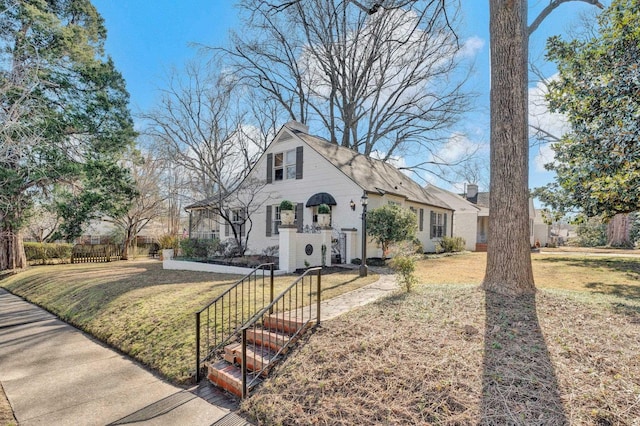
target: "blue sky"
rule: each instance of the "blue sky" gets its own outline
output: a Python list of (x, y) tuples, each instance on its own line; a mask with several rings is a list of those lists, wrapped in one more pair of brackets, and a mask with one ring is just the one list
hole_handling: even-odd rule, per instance
[[(163, 77), (171, 67), (181, 68), (184, 63), (197, 54), (197, 48), (191, 44), (216, 45), (226, 45), (229, 30), (239, 28), (238, 12), (231, 0), (156, 0), (152, 2), (140, 0), (117, 1), (111, 0), (92, 0), (94, 4), (104, 19), (108, 32), (106, 50), (124, 76), (131, 96), (131, 107), (134, 113), (145, 111), (152, 107), (163, 82)], [(463, 122), (463, 129), (472, 143), (488, 144), (489, 135), (489, 0), (462, 0), (463, 25), (460, 36), (462, 40), (474, 39), (479, 45), (470, 87), (480, 94), (474, 110)], [(571, 26), (578, 23), (580, 14), (591, 11), (594, 7), (581, 2), (570, 2), (559, 6), (532, 36), (530, 43), (530, 56), (547, 77), (554, 74), (554, 67), (542, 61), (544, 43), (550, 35), (565, 34)], [(552, 180), (553, 174), (541, 170), (540, 153), (537, 148), (532, 148), (530, 158), (530, 187), (540, 186)], [(533, 20), (550, 0), (531, 0), (529, 4), (529, 21)], [(531, 91), (535, 91), (535, 81), (531, 81)], [(602, 1), (607, 6), (610, 1)], [(446, 184), (438, 183), (446, 188)]]

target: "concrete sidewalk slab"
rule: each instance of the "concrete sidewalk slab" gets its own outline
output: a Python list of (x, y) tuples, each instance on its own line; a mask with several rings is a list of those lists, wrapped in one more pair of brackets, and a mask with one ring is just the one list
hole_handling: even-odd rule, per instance
[(199, 425), (210, 425), (230, 414), (229, 410), (211, 404), (188, 390), (171, 385), (122, 355), (108, 348), (38, 307), (0, 289), (0, 379), (19, 425), (104, 425), (108, 424)]

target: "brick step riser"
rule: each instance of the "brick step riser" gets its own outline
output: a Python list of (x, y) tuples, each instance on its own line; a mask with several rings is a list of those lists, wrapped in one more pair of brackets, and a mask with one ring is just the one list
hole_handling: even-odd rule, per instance
[(303, 329), (304, 322), (295, 319), (291, 319), (279, 317), (266, 317), (263, 322), (263, 328), (274, 331), (286, 333), (290, 334), (294, 334), (299, 331)]
[[(275, 352), (279, 352), (286, 343), (290, 340), (290, 336), (275, 332), (269, 331), (262, 333), (263, 332), (249, 330), (247, 333), (247, 338), (248, 342), (254, 344), (262, 346), (270, 349)], [(297, 339), (293, 338), (290, 343), (294, 343)]]
[(232, 365), (230, 365), (223, 361), (219, 361), (214, 364), (209, 364), (207, 377), (210, 382), (219, 387), (239, 397), (242, 397), (242, 383), (240, 370)]
[(237, 383), (229, 381), (224, 377), (209, 373), (207, 377), (210, 382), (216, 386), (237, 396), (242, 398), (241, 383)]
[[(266, 368), (262, 371), (261, 376), (266, 377), (271, 368), (270, 363), (266, 361), (257, 360), (250, 356), (247, 356), (247, 367), (248, 371), (255, 371), (262, 370), (266, 365)], [(231, 364), (236, 364), (240, 366), (242, 365), (241, 353), (236, 356), (230, 355), (225, 355), (224, 359)]]

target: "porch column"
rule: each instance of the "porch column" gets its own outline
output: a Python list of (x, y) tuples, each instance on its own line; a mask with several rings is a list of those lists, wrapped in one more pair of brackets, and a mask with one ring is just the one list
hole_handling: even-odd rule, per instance
[(279, 230), (279, 269), (290, 273), (296, 271), (296, 243), (297, 225), (280, 225)]
[(332, 246), (332, 228), (328, 227), (322, 227), (320, 231), (321, 237), (321, 247), (323, 244), (326, 248), (325, 262), (323, 266), (331, 266), (332, 264), (331, 260)]
[(344, 263), (350, 263), (352, 259), (356, 258), (358, 253), (357, 236), (357, 229), (353, 228), (342, 228), (341, 230), (346, 236), (346, 245), (345, 243), (346, 249), (344, 255), (343, 253), (344, 259)]

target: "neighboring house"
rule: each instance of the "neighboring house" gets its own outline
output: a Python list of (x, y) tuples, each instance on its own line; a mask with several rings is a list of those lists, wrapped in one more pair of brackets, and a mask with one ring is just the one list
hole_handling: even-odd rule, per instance
[(476, 251), (476, 244), (478, 237), (478, 227), (480, 223), (480, 214), (482, 209), (459, 195), (445, 190), (430, 184), (426, 189), (455, 210), (453, 214), (452, 234), (458, 237), (462, 237), (465, 241), (465, 249), (471, 251)]
[(487, 244), (489, 224), (489, 192), (478, 192), (478, 184), (467, 184), (466, 189), (466, 193), (461, 196), (478, 208), (475, 244), (474, 251), (487, 251)]
[[(314, 232), (317, 227), (317, 207), (323, 203), (331, 207), (331, 226), (334, 231), (332, 252), (341, 254), (342, 262), (351, 262), (344, 255), (345, 232), (356, 232), (358, 241), (362, 238), (362, 213), (361, 198), (366, 192), (369, 211), (386, 204), (394, 204), (410, 209), (416, 213), (418, 231), (417, 236), (425, 252), (434, 252), (437, 241), (443, 236), (451, 236), (453, 208), (435, 195), (430, 188), (425, 189), (394, 167), (382, 161), (370, 158), (349, 149), (308, 134), (308, 128), (300, 123), (290, 122), (281, 129), (247, 176), (245, 182), (261, 179), (264, 183), (254, 200), (254, 207), (259, 206), (250, 216), (251, 226), (246, 252), (259, 254), (266, 249), (278, 245), (280, 217), (279, 204), (284, 198), (296, 204), (296, 223), (299, 233)], [(223, 240), (232, 237), (229, 226), (216, 217), (215, 210), (206, 201), (193, 204), (187, 208), (191, 215), (190, 236), (213, 235)], [(367, 257), (382, 256), (381, 249), (370, 239), (367, 245)], [(350, 257), (361, 257), (361, 248), (355, 255)], [(245, 213), (238, 211), (239, 219)]]
[[(544, 247), (549, 245), (551, 234), (551, 226), (545, 222), (545, 218), (543, 215), (543, 209), (533, 209), (534, 215), (532, 223), (533, 245), (537, 247)], [(533, 208), (533, 203), (530, 198), (531, 205), (530, 209)]]
[[(490, 192), (478, 192), (478, 186), (475, 184), (468, 184), (466, 194), (462, 194), (464, 198), (478, 207), (477, 226), (476, 251), (486, 251), (488, 242), (489, 217), (490, 213), (489, 207), (490, 199)], [(533, 198), (529, 198), (529, 240), (531, 247), (535, 246), (538, 240), (541, 246), (547, 245), (550, 226), (544, 223), (541, 213), (534, 208)]]

